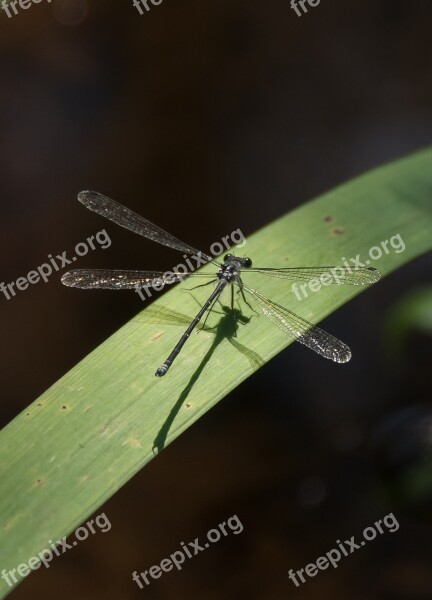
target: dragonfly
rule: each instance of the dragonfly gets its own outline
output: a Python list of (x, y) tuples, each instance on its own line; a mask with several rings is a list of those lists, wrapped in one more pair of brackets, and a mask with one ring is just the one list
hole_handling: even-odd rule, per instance
[(285, 280), (310, 282), (313, 278), (326, 277), (326, 285), (332, 284), (365, 285), (374, 283), (380, 279), (381, 275), (377, 269), (372, 267), (322, 266), (273, 268), (269, 267), (254, 267), (250, 257), (240, 257), (230, 253), (225, 255), (222, 262), (216, 260), (211, 256), (185, 243), (133, 211), (101, 193), (93, 191), (83, 191), (78, 194), (78, 200), (88, 209), (110, 220), (118, 225), (143, 237), (191, 256), (197, 256), (207, 263), (213, 263), (218, 269), (215, 273), (173, 271), (169, 272), (138, 270), (76, 269), (64, 273), (60, 281), (66, 286), (84, 289), (99, 289), (126, 290), (152, 287), (157, 282), (168, 284), (176, 283), (191, 277), (208, 281), (195, 287), (213, 285), (214, 289), (190, 323), (163, 364), (157, 368), (155, 375), (160, 378), (167, 373), (192, 333), (205, 316), (204, 325), (210, 313), (226, 288), (231, 288), (231, 308), (234, 315), (234, 290), (240, 293), (245, 303), (252, 309), (248, 297), (267, 318), (285, 333), (318, 354), (337, 363), (345, 363), (351, 359), (351, 349), (338, 339), (287, 308), (271, 300), (244, 281), (249, 273), (256, 273), (266, 277), (273, 277)]

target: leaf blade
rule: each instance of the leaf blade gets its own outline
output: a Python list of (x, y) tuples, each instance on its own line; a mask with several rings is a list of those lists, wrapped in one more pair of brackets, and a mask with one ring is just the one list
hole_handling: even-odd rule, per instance
[[(168, 375), (162, 379), (155, 378), (154, 372), (178, 339), (180, 332), (171, 322), (164, 326), (147, 320), (145, 307), (138, 317), (134, 318), (77, 365), (9, 424), (0, 434), (0, 457), (2, 468), (0, 507), (2, 539), (0, 554), (2, 568), (13, 569), (47, 546), (49, 539), (59, 539), (73, 530), (123, 485), (154, 456), (154, 449), (167, 445), (261, 365), (292, 342), (262, 316), (240, 326), (237, 341), (259, 358), (253, 363), (229, 340), (233, 333), (224, 317), (217, 316), (210, 325), (221, 319), (220, 331), (204, 331), (190, 339)], [(428, 149), (362, 176), (293, 211), (248, 238), (247, 251), (256, 263), (283, 267), (291, 266), (336, 264), (343, 257), (363, 256), (383, 241), (399, 235), (405, 246), (405, 250), (388, 252), (370, 263), (385, 275), (431, 249), (432, 211), (432, 150)], [(361, 292), (360, 287), (334, 286), (299, 301), (283, 282), (269, 279), (261, 289), (272, 299), (315, 323)], [(199, 311), (195, 300), (177, 286), (157, 301), (156, 305), (175, 311), (180, 304), (189, 317)], [(1, 579), (0, 598), (11, 590)]]

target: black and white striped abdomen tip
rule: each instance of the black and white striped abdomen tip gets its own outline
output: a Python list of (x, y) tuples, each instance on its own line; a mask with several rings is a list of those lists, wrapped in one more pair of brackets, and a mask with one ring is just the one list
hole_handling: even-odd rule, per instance
[(164, 364), (158, 368), (155, 374), (157, 377), (161, 377), (165, 375), (168, 370), (168, 366), (165, 364)]

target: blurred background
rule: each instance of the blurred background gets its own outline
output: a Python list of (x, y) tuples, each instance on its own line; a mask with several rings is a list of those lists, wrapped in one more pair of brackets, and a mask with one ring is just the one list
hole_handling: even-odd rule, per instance
[[(93, 251), (79, 262), (81, 267), (170, 268), (174, 253), (157, 245), (147, 246), (136, 236), (99, 220), (76, 201), (78, 191), (89, 188), (104, 192), (198, 248), (239, 227), (246, 235), (317, 195), (366, 170), (430, 144), (432, 137), (431, 3), (423, 0), (363, 0), (359, 2), (324, 0), (299, 19), (287, 0), (165, 0), (141, 16), (130, 0), (44, 0), (10, 18), (0, 14), (0, 191), (0, 281), (11, 282), (106, 226), (113, 242), (109, 249)], [(432, 495), (431, 316), (430, 257), (422, 257), (376, 285), (328, 318), (324, 325), (355, 349), (352, 363), (341, 368), (294, 344), (240, 386), (139, 473), (103, 507), (113, 526), (107, 535), (95, 535), (26, 580), (11, 594), (15, 599), (133, 599), (138, 598), (239, 599), (325, 598), (424, 600), (432, 598)], [(143, 308), (136, 293), (75, 293), (52, 279), (32, 286), (8, 301), (1, 293), (1, 424), (6, 424), (95, 347)], [(188, 562), (180, 573), (168, 573), (141, 592), (131, 578), (132, 571), (144, 571), (177, 549), (181, 540), (191, 541), (235, 513), (245, 528)], [(348, 539), (392, 511), (401, 529), (381, 536), (348, 559), (298, 588), (288, 579), (288, 569), (300, 569), (334, 547), (336, 539)]]

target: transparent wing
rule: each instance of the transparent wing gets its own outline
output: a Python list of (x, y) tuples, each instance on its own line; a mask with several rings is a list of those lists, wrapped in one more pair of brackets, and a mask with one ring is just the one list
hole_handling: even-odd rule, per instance
[(283, 331), (294, 338), (299, 342), (326, 358), (338, 363), (348, 362), (352, 356), (349, 347), (333, 336), (284, 307), (271, 301), (267, 298), (249, 286), (243, 284), (241, 287), (248, 292), (260, 308), (264, 315)]
[(199, 254), (208, 261), (212, 258), (201, 252), (195, 248), (179, 240), (164, 230), (136, 213), (104, 195), (94, 191), (83, 191), (78, 194), (78, 200), (90, 210), (112, 221), (118, 225), (135, 233), (158, 243), (188, 254)]
[(214, 278), (214, 274), (194, 273), (176, 273), (168, 274), (163, 272), (153, 271), (129, 270), (80, 269), (67, 271), (62, 277), (61, 280), (64, 285), (84, 289), (113, 289), (117, 290), (134, 289), (137, 285), (141, 288), (148, 287), (161, 282), (164, 284), (172, 284), (181, 281), (189, 276), (200, 277)]
[(353, 269), (341, 266), (326, 266), (322, 267), (275, 268), (253, 268), (242, 271), (242, 275), (248, 272), (256, 272), (273, 277), (292, 280), (310, 281), (318, 277), (323, 285), (337, 284), (364, 285), (373, 283), (377, 281), (381, 278), (381, 274), (377, 269), (370, 267), (361, 267), (357, 269)]

